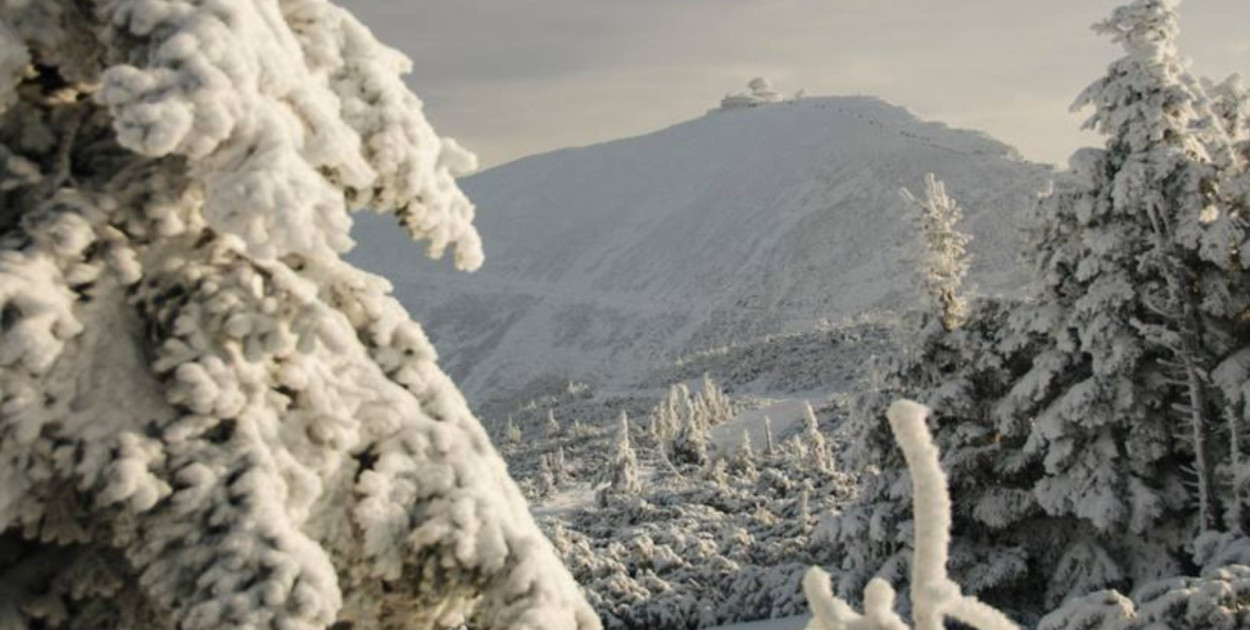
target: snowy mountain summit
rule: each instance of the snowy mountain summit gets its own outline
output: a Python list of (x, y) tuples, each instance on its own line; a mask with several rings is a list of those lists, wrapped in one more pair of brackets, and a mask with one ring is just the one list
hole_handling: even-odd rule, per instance
[(688, 353), (856, 316), (867, 311), (911, 306), (919, 299), (910, 273), (915, 230), (899, 187), (921, 190), (926, 173), (934, 172), (965, 208), (964, 228), (974, 236), (971, 281), (985, 293), (1014, 289), (1023, 277), (1017, 262), (1017, 217), (1051, 176), (1051, 168), (1022, 161), (1014, 149), (981, 133), (921, 120), (906, 110), (872, 97), (804, 98), (768, 106), (721, 111), (647, 135), (525, 158), (462, 180), (475, 204), (488, 259), (481, 272), (460, 278), (424, 260), (421, 251), (370, 221), (357, 226), (355, 261), (392, 279), (401, 300), (428, 328), (446, 368), (477, 402), (548, 379), (627, 381), (643, 371)]

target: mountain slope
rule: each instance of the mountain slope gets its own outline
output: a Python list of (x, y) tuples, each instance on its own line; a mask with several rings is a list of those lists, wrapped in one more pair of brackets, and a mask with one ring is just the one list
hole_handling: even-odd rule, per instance
[(478, 224), (487, 248), (487, 265), (474, 276), (456, 275), (428, 262), (394, 230), (381, 229), (377, 219), (360, 221), (355, 262), (391, 278), (401, 299), (428, 328), (449, 371), (477, 402), (546, 379), (602, 380), (621, 383), (681, 354), (849, 317), (871, 309), (895, 308), (915, 301), (909, 257), (914, 237), (909, 215), (897, 192), (902, 185), (920, 190), (925, 173), (934, 171), (966, 209), (964, 228), (975, 236), (973, 279), (986, 292), (1017, 287), (1023, 277), (1015, 264), (1016, 217), (1050, 176), (1049, 168), (1020, 161), (1011, 148), (982, 134), (920, 121), (905, 110), (869, 97), (819, 98), (712, 114), (644, 136), (522, 159), (466, 179), (463, 186), (479, 208)]

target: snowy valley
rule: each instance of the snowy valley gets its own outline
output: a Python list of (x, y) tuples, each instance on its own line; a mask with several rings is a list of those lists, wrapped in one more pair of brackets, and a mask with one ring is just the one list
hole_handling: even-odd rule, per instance
[[(548, 532), (610, 626), (662, 628), (792, 616), (806, 609), (800, 581), (807, 566), (831, 560), (813, 533), (819, 515), (841, 505), (854, 483), (830, 464), (814, 467), (802, 463), (805, 408), (814, 405), (831, 435), (849, 411), (846, 402), (879, 368), (875, 359), (904, 349), (921, 299), (915, 273), (917, 241), (912, 210), (898, 192), (903, 187), (922, 188), (926, 173), (937, 172), (958, 186), (977, 251), (970, 280), (981, 292), (1016, 295), (1027, 274), (1019, 260), (1020, 218), (1052, 176), (1051, 168), (1024, 162), (1011, 148), (980, 133), (920, 120), (902, 108), (871, 97), (813, 97), (721, 111), (644, 136), (527, 158), (462, 180), (480, 210), (476, 222), (489, 251), (488, 265), (468, 277), (429, 260), (379, 218), (363, 217), (353, 235), (362, 243), (348, 258), (392, 281), (397, 296), (425, 325), (450, 371), (487, 424)], [(664, 449), (681, 427), (655, 431), (657, 409), (703, 409), (704, 386), (732, 390), (736, 408), (708, 412), (707, 458), (680, 473)], [(644, 493), (626, 506), (599, 500), (622, 413), (632, 419)], [(739, 464), (745, 434), (761, 453)], [(697, 470), (718, 460), (724, 469)], [(765, 415), (775, 435), (764, 437)]]

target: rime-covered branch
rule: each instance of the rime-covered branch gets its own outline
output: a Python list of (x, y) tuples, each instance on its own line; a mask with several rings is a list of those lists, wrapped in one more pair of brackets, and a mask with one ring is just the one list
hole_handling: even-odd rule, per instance
[[(961, 594), (959, 586), (949, 579), (946, 568), (951, 519), (951, 505), (945, 474), (941, 469), (938, 451), (925, 424), (931, 410), (907, 399), (892, 404), (887, 413), (891, 428), (906, 460), (911, 476), (914, 501), (915, 525), (911, 588), (915, 630), (942, 630), (944, 617), (950, 617), (979, 630), (1016, 630), (1017, 626), (998, 611), (969, 596)], [(814, 616), (806, 630), (905, 630), (907, 626), (892, 609), (896, 594), (889, 584), (878, 578), (871, 581), (864, 592), (864, 614), (856, 613), (847, 603), (833, 595), (827, 574), (813, 567), (804, 579), (804, 585)]]

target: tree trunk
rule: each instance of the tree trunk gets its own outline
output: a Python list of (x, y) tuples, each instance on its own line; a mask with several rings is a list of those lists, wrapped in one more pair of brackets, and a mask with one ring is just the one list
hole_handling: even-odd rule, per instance
[(1219, 500), (1213, 486), (1216, 473), (1216, 459), (1213, 423), (1208, 416), (1208, 400), (1203, 376), (1193, 362), (1187, 359), (1185, 365), (1190, 401), (1190, 421), (1192, 426), (1195, 463), (1198, 479), (1200, 528), (1204, 532), (1219, 529), (1221, 522)]
[(1245, 409), (1246, 400), (1242, 400), (1238, 406), (1227, 405), (1225, 413), (1229, 435), (1229, 460), (1232, 473), (1231, 486), (1231, 503), (1228, 509), (1230, 529), (1243, 535), (1250, 531), (1245, 522), (1246, 517), (1250, 515), (1245, 508), (1247, 499), (1243, 485), (1242, 475), (1241, 432), (1241, 414), (1237, 412), (1237, 408)]

